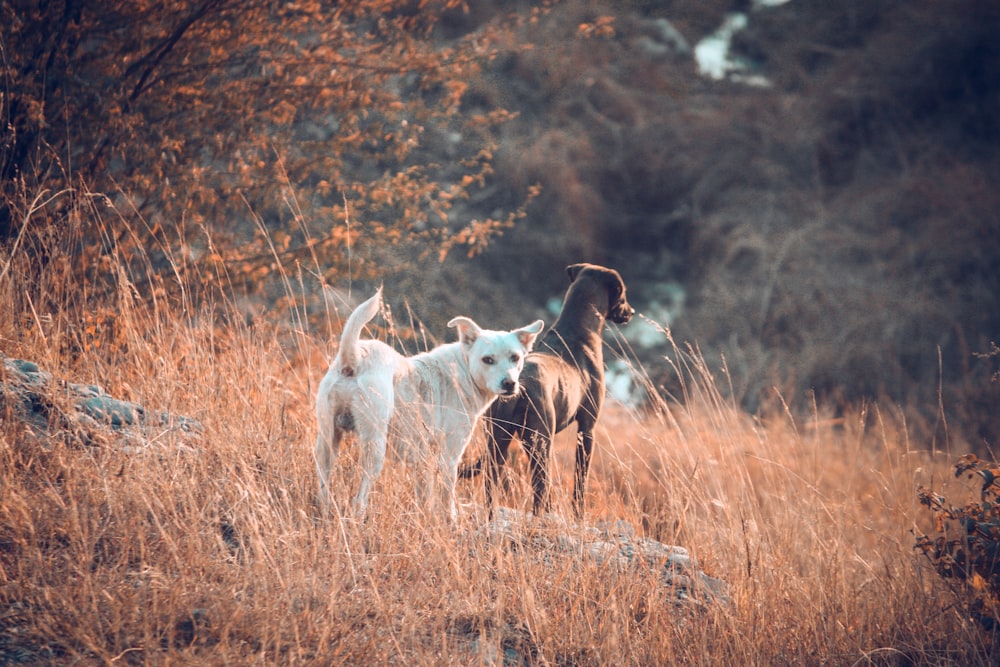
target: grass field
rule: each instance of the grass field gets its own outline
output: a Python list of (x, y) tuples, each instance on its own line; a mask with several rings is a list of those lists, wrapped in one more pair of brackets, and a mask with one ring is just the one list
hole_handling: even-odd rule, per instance
[[(59, 253), (49, 253), (44, 271), (24, 252), (0, 256), (0, 349), (6, 357), (30, 358), (62, 380), (100, 384), (112, 395), (201, 421), (204, 433), (152, 432), (146, 448), (122, 448), (112, 432), (73, 420), (65, 394), (52, 384), (47, 400), (48, 429), (21, 420), (5, 395), (0, 426), (0, 664), (377, 664), (730, 665), (991, 664), (991, 638), (967, 617), (961, 591), (938, 577), (913, 548), (914, 532), (929, 530), (930, 520), (915, 493), (920, 483), (961, 495), (973, 492), (951, 477), (951, 462), (963, 451), (934, 451), (912, 434), (900, 409), (872, 404), (837, 411), (797, 396), (754, 418), (725, 400), (726, 377), (711, 377), (697, 353), (679, 346), (662, 363), (673, 368), (682, 391), (639, 410), (612, 403), (602, 417), (587, 504), (589, 522), (623, 520), (647, 537), (688, 548), (706, 573), (729, 582), (729, 602), (682, 605), (649, 573), (613, 571), (583, 560), (550, 560), (494, 544), (468, 544), (481, 520), (479, 483), (462, 482), (463, 519), (455, 529), (416, 507), (401, 467), (390, 464), (372, 500), (372, 514), (366, 525), (319, 519), (315, 501), (313, 394), (334, 347), (306, 315), (305, 299), (289, 280), (286, 306), (248, 322), (234, 299), (197, 302), (180, 287), (142, 292), (112, 253), (103, 274), (117, 278), (99, 285), (60, 271)], [(567, 516), (573, 436), (563, 433), (556, 447), (556, 512)], [(517, 505), (528, 498), (521, 471), (507, 500)]]

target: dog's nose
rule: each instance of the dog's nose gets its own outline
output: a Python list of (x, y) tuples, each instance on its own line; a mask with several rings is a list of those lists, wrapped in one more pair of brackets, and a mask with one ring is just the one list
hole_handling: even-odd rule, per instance
[(517, 387), (517, 382), (508, 378), (502, 380), (501, 385), (502, 389), (505, 394), (510, 394), (514, 393)]

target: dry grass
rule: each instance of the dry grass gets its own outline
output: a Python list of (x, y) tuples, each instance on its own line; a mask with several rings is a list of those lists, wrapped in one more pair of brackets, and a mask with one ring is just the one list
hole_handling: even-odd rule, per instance
[[(497, 664), (505, 658), (533, 664), (836, 664), (989, 664), (990, 638), (966, 618), (958, 597), (914, 554), (912, 526), (926, 522), (914, 493), (919, 484), (939, 486), (949, 473), (950, 454), (931, 455), (911, 440), (897, 411), (869, 405), (832, 420), (819, 405), (800, 418), (782, 404), (768, 418), (751, 418), (726, 401), (696, 353), (675, 348), (671, 363), (682, 393), (640, 412), (613, 405), (604, 413), (588, 502), (590, 521), (622, 519), (656, 540), (688, 547), (705, 571), (730, 583), (730, 603), (680, 607), (650, 574), (610, 572), (596, 564), (540, 559), (462, 538), (415, 506), (399, 466), (389, 466), (372, 501), (373, 515), (364, 527), (316, 518), (312, 398), (331, 349), (306, 321), (305, 295), (288, 280), (287, 307), (247, 325), (233, 299), (196, 307), (178, 284), (153, 298), (139, 298), (123, 261), (107, 250), (109, 290), (57, 272), (60, 248), (52, 244), (40, 270), (37, 252), (0, 256), (0, 344), (4, 356), (32, 359), (64, 380), (99, 383), (116, 396), (198, 419), (206, 429), (197, 439), (168, 431), (143, 451), (121, 450), (112, 437), (73, 438), (64, 430), (32, 431), (3, 403), (0, 441), (0, 661), (75, 664)], [(557, 510), (566, 515), (572, 455), (569, 434), (557, 448)], [(458, 531), (467, 535), (482, 517), (469, 511)], [(476, 484), (461, 487), (467, 503), (479, 498)], [(529, 495), (518, 480), (510, 498), (519, 502)]]

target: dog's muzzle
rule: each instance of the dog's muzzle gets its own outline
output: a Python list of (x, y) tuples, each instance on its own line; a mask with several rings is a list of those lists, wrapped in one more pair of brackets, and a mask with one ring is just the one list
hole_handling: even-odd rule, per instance
[(508, 379), (504, 379), (501, 384), (501, 390), (500, 394), (503, 396), (512, 396), (518, 393), (519, 387), (518, 382)]
[(630, 321), (635, 312), (633, 308), (627, 303), (617, 304), (610, 314), (609, 319), (618, 324), (625, 324)]

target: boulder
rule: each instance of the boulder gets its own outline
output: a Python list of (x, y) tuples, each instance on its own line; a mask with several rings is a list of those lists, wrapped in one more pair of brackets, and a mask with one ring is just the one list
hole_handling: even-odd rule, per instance
[(190, 418), (148, 409), (140, 404), (116, 398), (108, 394), (98, 385), (69, 383), (55, 380), (51, 373), (44, 371), (34, 362), (18, 359), (2, 358), (2, 373), (0, 377), (0, 404), (23, 421), (35, 433), (44, 434), (55, 428), (63, 429), (87, 444), (93, 444), (106, 439), (100, 437), (102, 431), (109, 431), (114, 435), (120, 435), (125, 447), (145, 447), (155, 440), (160, 441), (165, 434), (176, 432), (182, 434), (187, 442), (198, 438), (204, 429), (198, 421)]
[(663, 585), (669, 588), (678, 601), (694, 602), (700, 604), (728, 602), (727, 585), (724, 581), (709, 576), (700, 570), (696, 561), (684, 547), (668, 545), (646, 537), (638, 536), (634, 528), (625, 521), (604, 522), (591, 526), (579, 525), (553, 514), (535, 517), (531, 513), (498, 506), (492, 520), (476, 531), (476, 537), (485, 538), (487, 543), (502, 543), (514, 549), (538, 556), (544, 561), (571, 559), (605, 565), (622, 572), (644, 569), (656, 573)]

